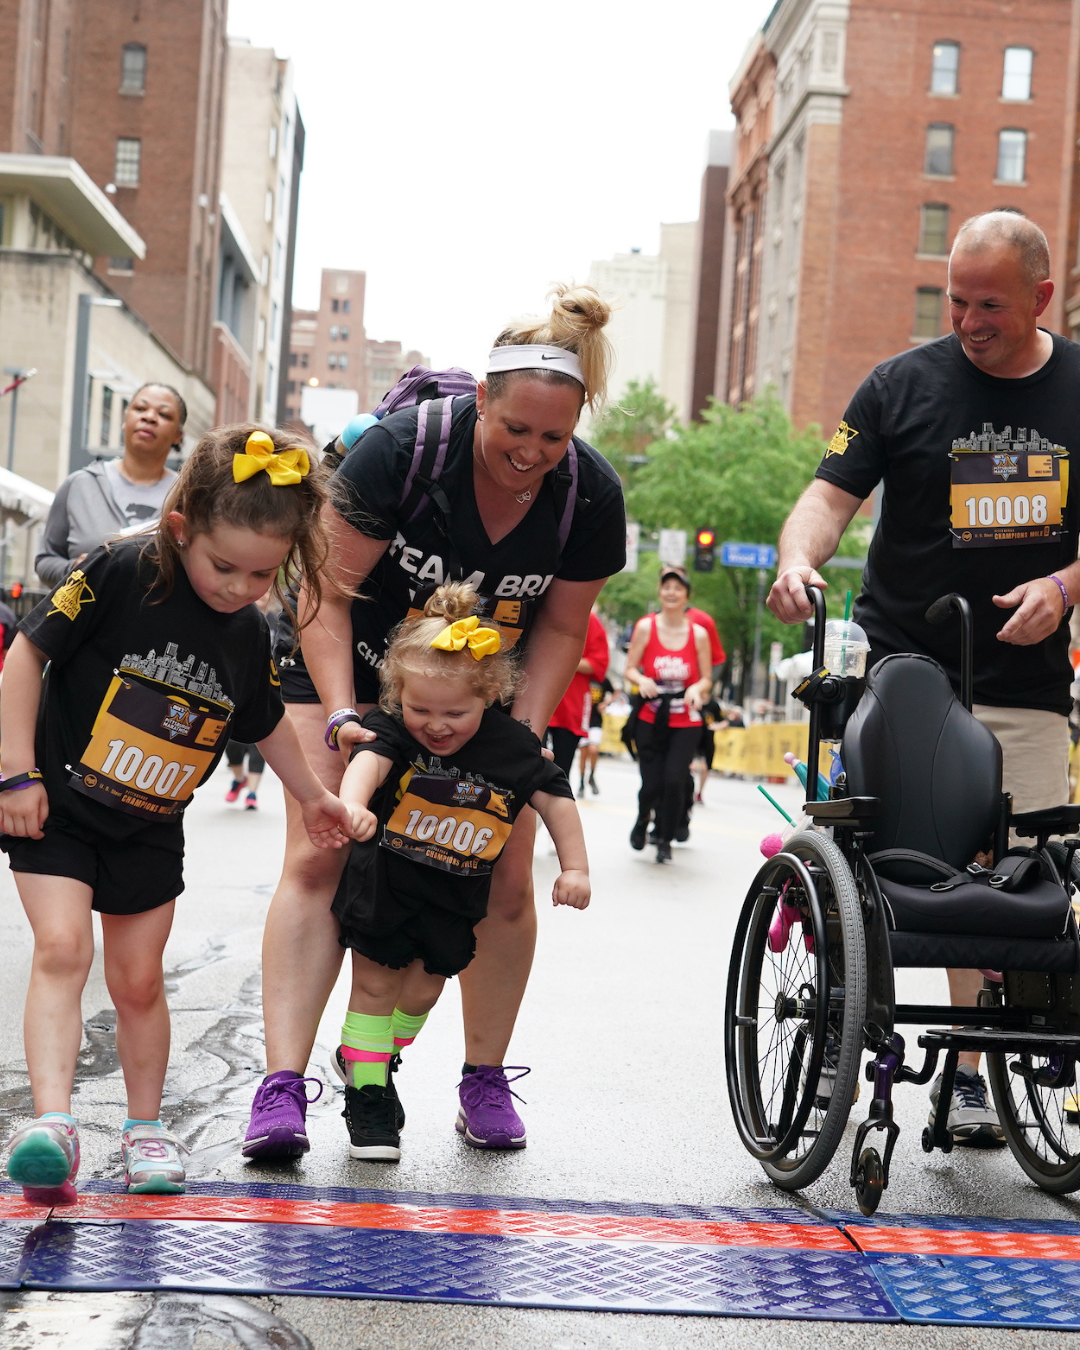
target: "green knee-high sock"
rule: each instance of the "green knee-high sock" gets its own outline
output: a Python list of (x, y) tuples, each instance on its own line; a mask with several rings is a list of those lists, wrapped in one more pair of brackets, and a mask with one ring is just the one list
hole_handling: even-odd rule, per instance
[(392, 1017), (393, 1047), (394, 1053), (400, 1054), (403, 1049), (411, 1044), (424, 1025), (429, 1014), (425, 1013), (414, 1016), (407, 1014), (399, 1008), (395, 1008)]
[(385, 1086), (388, 1064), (391, 1056), (393, 1043), (392, 1020), (390, 1016), (375, 1016), (349, 1011), (342, 1029), (342, 1047), (348, 1066), (348, 1079), (351, 1086), (358, 1088), (368, 1085)]

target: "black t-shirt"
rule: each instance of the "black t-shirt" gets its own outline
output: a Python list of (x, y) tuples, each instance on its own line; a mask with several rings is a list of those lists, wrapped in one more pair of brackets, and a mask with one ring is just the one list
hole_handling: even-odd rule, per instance
[[(867, 498), (880, 480), (884, 485), (881, 517), (872, 542), (854, 617), (866, 631), (875, 658), (894, 652), (917, 651), (935, 658), (958, 685), (960, 638), (956, 619), (935, 627), (925, 621), (925, 611), (937, 597), (955, 591), (969, 599), (973, 612), (975, 701), (985, 704), (1037, 708), (1067, 714), (1071, 708), (1067, 621), (1041, 643), (1027, 647), (998, 641), (996, 634), (1016, 610), (996, 608), (991, 598), (1076, 561), (1080, 489), (1068, 486), (1068, 466), (1080, 443), (1080, 346), (1054, 334), (1052, 356), (1036, 374), (1020, 379), (997, 378), (983, 373), (968, 359), (954, 334), (899, 355), (877, 367), (857, 390), (816, 474), (859, 498)], [(1054, 503), (1062, 498), (1060, 532), (1053, 531)]]
[[(399, 510), (417, 436), (417, 408), (399, 410), (368, 430), (342, 463), (335, 476), (348, 495), (348, 522), (368, 537), (392, 542), (364, 585), (352, 609), (356, 688), (359, 701), (378, 700), (377, 668), (385, 653), (388, 632), (437, 586), (452, 578), (471, 581), (485, 602), (485, 613), (524, 646), (539, 602), (553, 579), (585, 581), (607, 578), (625, 565), (625, 517), (621, 484), (614, 470), (591, 446), (575, 438), (578, 456), (578, 499), (566, 547), (559, 556), (557, 500), (549, 475), (520, 524), (496, 544), (490, 543), (480, 518), (473, 489), (473, 436), (477, 418), (474, 398), (455, 398), (446, 463), (438, 481), (451, 505), (450, 530), (454, 548), (450, 551), (435, 504), (429, 498), (416, 520), (402, 521)], [(460, 577), (450, 577), (451, 551), (456, 554)]]
[(98, 549), (22, 622), (19, 630), (49, 658), (36, 751), (50, 801), (50, 816), (114, 840), (133, 837), (182, 850), (181, 814), (193, 790), (213, 772), (229, 739), (250, 743), (266, 738), (284, 714), (266, 623), (254, 604), (230, 615), (214, 611), (195, 594), (183, 568), (178, 566), (172, 593), (160, 603), (156, 566), (144, 553), (146, 542), (133, 540)]
[[(353, 844), (343, 883), (349, 923), (374, 931), (389, 931), (420, 906), (436, 906), (478, 921), (485, 915), (493, 865), (516, 818), (537, 791), (573, 799), (565, 773), (542, 755), (538, 737), (499, 708), (486, 709), (476, 734), (451, 757), (434, 756), (420, 745), (398, 720), (375, 708), (362, 721), (379, 738), (358, 748), (392, 759), (392, 767), (369, 803), (380, 824), (372, 840)], [(339, 902), (345, 899), (340, 890), (334, 912), (345, 913)]]

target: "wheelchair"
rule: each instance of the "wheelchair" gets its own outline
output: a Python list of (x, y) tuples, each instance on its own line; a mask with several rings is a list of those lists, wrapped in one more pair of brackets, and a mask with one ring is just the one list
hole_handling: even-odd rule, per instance
[[(798, 1191), (822, 1175), (840, 1144), (858, 1089), (864, 1049), (873, 1100), (855, 1135), (849, 1177), (861, 1213), (873, 1215), (886, 1186), (898, 1133), (891, 1094), (896, 1083), (928, 1084), (944, 1056), (935, 1124), (923, 1130), (922, 1149), (952, 1151), (947, 1122), (960, 1052), (981, 1051), (1005, 1140), (1023, 1171), (1044, 1190), (1062, 1195), (1080, 1189), (1080, 1124), (1074, 1110), (1080, 1043), (1080, 943), (1071, 903), (1080, 839), (1051, 840), (1080, 827), (1080, 804), (1015, 815), (1001, 787), (1002, 760), (999, 742), (972, 714), (972, 619), (966, 599), (945, 595), (927, 610), (928, 621), (942, 623), (959, 613), (961, 646), (960, 699), (939, 663), (921, 655), (888, 655), (862, 680), (834, 678), (824, 666), (825, 601), (819, 589), (807, 588), (816, 612), (813, 672), (795, 692), (810, 709), (806, 814), (813, 824), (794, 833), (756, 875), (740, 912), (729, 969), (725, 1018), (726, 1085), (741, 1142), (780, 1189)], [(896, 1004), (893, 971), (903, 966), (981, 969), (985, 980), (976, 1008)], [(841, 740), (842, 774), (820, 801), (818, 766), (821, 740)], [(897, 1025), (929, 1027), (917, 1040), (923, 1062), (914, 1068)], [(1009, 848), (1009, 829), (1032, 844)]]

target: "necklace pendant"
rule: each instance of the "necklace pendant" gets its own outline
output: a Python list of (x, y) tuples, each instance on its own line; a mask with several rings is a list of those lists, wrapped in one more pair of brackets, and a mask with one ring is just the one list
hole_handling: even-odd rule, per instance
[(520, 494), (515, 494), (515, 499), (518, 503), (523, 504), (531, 501), (532, 497), (531, 490), (527, 490)]

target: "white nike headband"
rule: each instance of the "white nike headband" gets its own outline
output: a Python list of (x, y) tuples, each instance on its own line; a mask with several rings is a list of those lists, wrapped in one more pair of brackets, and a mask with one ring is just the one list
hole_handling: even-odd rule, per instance
[(579, 357), (575, 353), (558, 346), (534, 344), (517, 344), (496, 347), (490, 352), (486, 373), (490, 374), (533, 369), (557, 371), (571, 377), (585, 387), (585, 382)]

